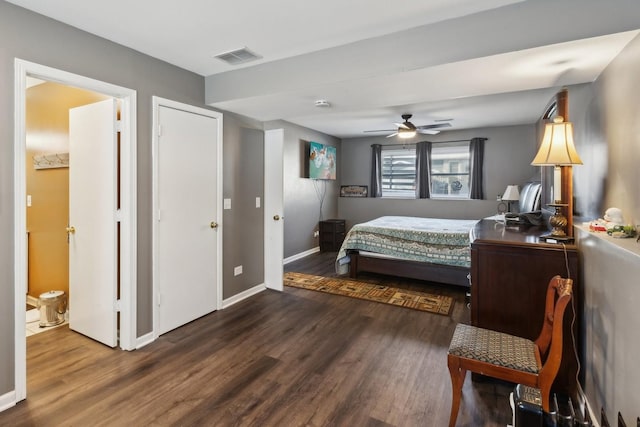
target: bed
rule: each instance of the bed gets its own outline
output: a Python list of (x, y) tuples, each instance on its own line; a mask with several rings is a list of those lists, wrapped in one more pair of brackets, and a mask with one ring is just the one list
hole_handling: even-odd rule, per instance
[(336, 273), (349, 275), (354, 278), (361, 272), (370, 272), (469, 287), (470, 255), (470, 231), (479, 220), (465, 220), (426, 218), (399, 216), (386, 216), (353, 226), (345, 238), (336, 258)]

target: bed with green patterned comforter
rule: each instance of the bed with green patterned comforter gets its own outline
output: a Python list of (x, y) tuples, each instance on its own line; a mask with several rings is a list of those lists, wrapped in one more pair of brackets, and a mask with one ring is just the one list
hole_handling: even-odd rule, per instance
[(464, 267), (470, 267), (470, 231), (479, 220), (466, 220), (412, 217), (400, 216), (385, 216), (364, 223), (356, 224), (347, 234), (337, 256), (336, 263), (336, 273), (345, 275), (349, 269), (349, 250), (355, 250), (375, 253), (407, 260), (418, 261)]

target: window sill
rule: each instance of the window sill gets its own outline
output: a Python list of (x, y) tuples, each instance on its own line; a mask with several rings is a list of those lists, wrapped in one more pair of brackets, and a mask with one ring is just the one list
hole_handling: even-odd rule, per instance
[(379, 198), (383, 199), (410, 200), (415, 200), (417, 199), (416, 197), (397, 195), (390, 195), (384, 196), (384, 195)]
[(454, 200), (458, 201), (469, 200), (473, 200), (467, 197), (433, 197), (432, 195), (431, 199), (434, 200)]
[(455, 197), (433, 197), (421, 199), (420, 198), (407, 196), (396, 195), (394, 196), (382, 196), (378, 198), (382, 199), (403, 200), (425, 200), (448, 201), (468, 201), (473, 200), (469, 198)]

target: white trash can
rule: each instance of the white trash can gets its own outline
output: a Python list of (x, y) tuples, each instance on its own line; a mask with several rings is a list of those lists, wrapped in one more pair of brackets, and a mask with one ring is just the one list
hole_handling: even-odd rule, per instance
[(65, 321), (65, 315), (67, 308), (67, 296), (64, 291), (55, 290), (42, 293), (39, 297), (38, 304), (38, 308), (40, 312), (40, 318), (39, 327), (45, 327), (59, 325)]

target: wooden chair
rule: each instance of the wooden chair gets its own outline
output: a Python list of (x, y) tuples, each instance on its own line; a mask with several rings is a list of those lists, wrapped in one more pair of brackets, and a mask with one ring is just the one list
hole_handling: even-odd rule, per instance
[(550, 389), (560, 366), (563, 349), (563, 321), (565, 309), (572, 296), (572, 280), (555, 276), (550, 281), (547, 289), (544, 320), (541, 332), (535, 341), (499, 332), (462, 324), (457, 325), (448, 352), (448, 364), (452, 385), (452, 402), (449, 426), (454, 427), (457, 419), (463, 386), (467, 370), (484, 375), (537, 388), (541, 391), (543, 411), (549, 412)]

